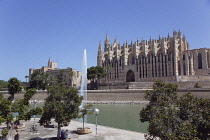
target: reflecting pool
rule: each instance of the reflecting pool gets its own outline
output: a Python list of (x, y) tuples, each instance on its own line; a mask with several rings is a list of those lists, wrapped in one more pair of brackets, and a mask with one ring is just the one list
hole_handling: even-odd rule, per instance
[[(147, 131), (148, 123), (141, 123), (140, 120), (139, 113), (144, 106), (145, 108), (145, 104), (98, 104), (93, 106), (93, 108), (97, 108), (99, 109), (98, 122), (99, 125), (107, 126), (117, 128), (134, 131), (146, 133)], [(90, 123), (95, 124), (95, 115), (87, 115), (85, 120), (86, 120), (87, 123)]]
[[(107, 126), (116, 128), (134, 131), (140, 132), (147, 133), (147, 131), (148, 123), (141, 123), (140, 120), (139, 113), (142, 109), (142, 108), (146, 106), (145, 104), (96, 104), (92, 107), (94, 108), (98, 108), (99, 109), (98, 122), (99, 125)], [(85, 122), (95, 124), (95, 115), (91, 114), (92, 115), (86, 115), (85, 120)], [(39, 103), (35, 106), (39, 107), (43, 107), (43, 103)], [(32, 103), (30, 108), (34, 108), (34, 103), (33, 105)], [(77, 121), (81, 121), (82, 123), (82, 119), (76, 119)], [(35, 117), (39, 118), (40, 116), (38, 115)]]

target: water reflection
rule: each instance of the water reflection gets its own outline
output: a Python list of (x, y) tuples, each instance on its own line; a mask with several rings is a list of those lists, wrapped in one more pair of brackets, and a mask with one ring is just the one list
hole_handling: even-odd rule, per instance
[[(98, 116), (98, 124), (100, 125), (112, 127), (117, 128), (134, 131), (140, 132), (147, 133), (147, 131), (148, 123), (141, 123), (140, 120), (139, 113), (144, 106), (145, 108), (145, 104), (97, 104), (99, 105), (94, 105), (93, 108), (97, 108), (101, 111), (100, 112)], [(89, 115), (85, 117), (85, 122), (95, 124), (95, 115)], [(42, 107), (43, 105), (43, 103), (39, 103), (38, 102), (37, 107)], [(77, 121), (81, 121), (82, 123), (82, 119), (77, 119)], [(33, 104), (31, 104), (31, 108), (33, 108)], [(38, 117), (41, 117), (37, 115), (36, 117), (40, 118)]]
[[(141, 109), (146, 105), (142, 104), (138, 105), (122, 104), (100, 104), (98, 105), (94, 105), (94, 108), (97, 108), (101, 111), (100, 112), (98, 116), (98, 124), (101, 125), (117, 128), (134, 131), (146, 133), (147, 131), (147, 129), (148, 123), (141, 123), (140, 120), (139, 113)], [(87, 122), (90, 123), (95, 124), (95, 115), (88, 115), (87, 118)]]

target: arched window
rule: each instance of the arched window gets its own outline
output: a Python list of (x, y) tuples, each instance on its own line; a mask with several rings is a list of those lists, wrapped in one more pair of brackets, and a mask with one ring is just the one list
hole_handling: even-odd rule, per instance
[(132, 64), (135, 64), (135, 58), (136, 57), (132, 56)]
[(198, 55), (198, 69), (202, 69), (202, 56), (200, 52)]

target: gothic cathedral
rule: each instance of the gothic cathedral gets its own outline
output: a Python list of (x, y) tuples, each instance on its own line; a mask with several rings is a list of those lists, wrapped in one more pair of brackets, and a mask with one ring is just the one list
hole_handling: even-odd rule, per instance
[(194, 81), (199, 80), (201, 81), (210, 80), (209, 76), (210, 72), (210, 49), (204, 48), (195, 49), (191, 50), (185, 36), (179, 31), (173, 31), (173, 36), (161, 37), (160, 36), (158, 40), (150, 38), (150, 40), (137, 40), (136, 42), (128, 44), (127, 40), (121, 47), (116, 38), (112, 45), (107, 34), (104, 44), (104, 50), (102, 50), (102, 46), (101, 41), (99, 44), (97, 60), (97, 65), (104, 67), (108, 74), (100, 81), (103, 83), (114, 83), (137, 82), (153, 82), (157, 80), (168, 81)]

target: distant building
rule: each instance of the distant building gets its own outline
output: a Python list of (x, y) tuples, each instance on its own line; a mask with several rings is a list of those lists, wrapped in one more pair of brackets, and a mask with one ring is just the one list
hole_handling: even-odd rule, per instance
[(150, 38), (150, 40), (144, 40), (128, 43), (127, 41), (121, 46), (117, 39), (115, 39), (112, 45), (107, 34), (104, 44), (104, 48), (102, 51), (102, 46), (101, 41), (99, 44), (97, 60), (97, 65), (105, 68), (108, 73), (106, 77), (101, 80), (102, 83), (113, 83), (136, 82), (153, 82), (157, 80), (168, 81), (210, 81), (210, 49), (204, 48), (195, 49), (191, 50), (185, 36), (179, 31), (178, 32), (174, 31), (171, 38), (169, 33), (167, 37), (159, 37), (158, 40)]
[(58, 75), (62, 70), (64, 74), (64, 78), (66, 79), (68, 85), (72, 87), (74, 87), (78, 89), (80, 88), (81, 76), (82, 75), (80, 71), (76, 71), (75, 69), (69, 67), (65, 69), (62, 69), (58, 68), (58, 63), (54, 62), (52, 62), (49, 58), (48, 62), (48, 66), (42, 66), (41, 68), (35, 69), (29, 69), (29, 81), (31, 80), (31, 76), (34, 72), (38, 71), (39, 72), (49, 73), (50, 75), (54, 76)]

